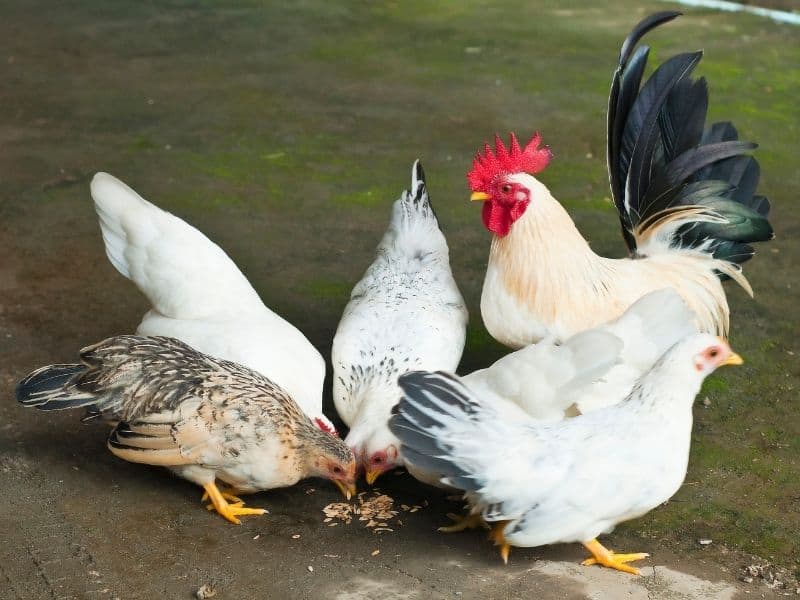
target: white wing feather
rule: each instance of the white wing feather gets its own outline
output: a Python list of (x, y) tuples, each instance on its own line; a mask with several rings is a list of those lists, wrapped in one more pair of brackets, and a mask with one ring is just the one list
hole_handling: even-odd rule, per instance
[(618, 403), (630, 392), (636, 380), (650, 369), (658, 358), (678, 341), (697, 331), (694, 314), (674, 289), (666, 288), (646, 295), (633, 304), (622, 316), (611, 322), (575, 335), (560, 345), (551, 338), (516, 351), (500, 359), (489, 367), (464, 376), (462, 381), (485, 402), (511, 401), (538, 420), (558, 421), (569, 415), (573, 404), (581, 414)]
[(137, 330), (141, 335), (165, 335), (175, 337), (208, 354), (240, 363), (256, 370), (287, 390), (310, 417), (322, 417), (322, 388), (325, 370), (324, 359), (299, 330), (265, 306), (249, 282), (223, 250), (195, 228), (173, 215), (153, 205), (115, 177), (99, 172), (92, 180), (91, 189), (108, 257), (118, 271), (136, 284), (152, 304), (152, 310), (145, 314)]

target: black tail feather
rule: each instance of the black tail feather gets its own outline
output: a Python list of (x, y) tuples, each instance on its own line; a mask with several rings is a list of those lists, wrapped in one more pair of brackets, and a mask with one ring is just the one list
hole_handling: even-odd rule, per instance
[[(716, 258), (736, 263), (744, 262), (754, 253), (748, 243), (772, 239), (773, 233), (767, 218), (770, 203), (762, 196), (756, 195), (760, 173), (757, 161), (747, 154), (757, 145), (740, 140), (736, 129), (730, 122), (719, 122), (705, 128), (708, 105), (708, 89), (704, 77), (693, 81), (690, 75), (702, 56), (701, 52), (679, 54), (661, 64), (642, 86), (641, 82), (649, 50), (646, 46), (635, 47), (646, 32), (677, 17), (678, 12), (662, 12), (647, 17), (636, 26), (623, 43), (618, 67), (614, 74), (609, 100), (608, 125), (608, 166), (612, 195), (619, 213), (625, 239), (632, 253), (638, 253), (637, 242), (662, 224), (675, 221), (658, 218), (669, 212), (699, 206), (708, 209), (703, 216), (685, 211), (694, 221), (683, 225), (673, 234), (672, 244), (684, 247), (701, 247)], [(713, 214), (713, 222), (707, 222), (707, 214)]]
[(41, 410), (57, 410), (85, 406), (86, 397), (75, 398), (65, 391), (74, 377), (85, 370), (85, 366), (76, 364), (57, 364), (40, 368), (34, 371), (16, 385), (16, 399), (26, 407), (35, 407)]

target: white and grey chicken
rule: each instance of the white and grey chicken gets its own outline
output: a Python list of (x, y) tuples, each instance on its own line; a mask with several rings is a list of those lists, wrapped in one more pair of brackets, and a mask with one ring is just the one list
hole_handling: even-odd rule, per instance
[(562, 344), (552, 337), (509, 354), (488, 367), (463, 376), (462, 382), (484, 402), (513, 402), (535, 419), (554, 421), (618, 403), (628, 395), (636, 381), (674, 344), (697, 331), (694, 314), (674, 289), (666, 288), (647, 294), (635, 302), (618, 319), (572, 336)]
[[(228, 521), (239, 524), (238, 516), (264, 514), (264, 509), (249, 508), (233, 493), (248, 493), (292, 485), (304, 477), (317, 476), (331, 479), (349, 499), (354, 492), (357, 467), (353, 454), (343, 441), (321, 430), (302, 411), (287, 392), (257, 372), (238, 364), (202, 354), (176, 339), (161, 337), (117, 336), (81, 350), (82, 364), (50, 365), (34, 371), (17, 385), (16, 396), (24, 406), (47, 410), (86, 408), (85, 421), (99, 419), (115, 424), (107, 443), (110, 452), (127, 461), (167, 467), (177, 474), (204, 488), (213, 508)], [(221, 492), (215, 480), (222, 481), (231, 488)]]
[(336, 332), (332, 347), (333, 379), (333, 399), (339, 415), (350, 428), (346, 441), (363, 464), (370, 485), (382, 473), (402, 463), (397, 441), (386, 426), (391, 409), (400, 398), (397, 376), (411, 370), (456, 370), (463, 350), (468, 317), (466, 307), (452, 275), (447, 244), (429, 200), (421, 164), (417, 161), (413, 164), (411, 189), (394, 202), (389, 226), (378, 246), (375, 259), (354, 288)]
[[(574, 335), (561, 344), (553, 337), (509, 354), (487, 367), (464, 376), (460, 379), (482, 402), (493, 405), (508, 420), (525, 419), (529, 416), (540, 421), (558, 421), (618, 403), (626, 398), (639, 378), (674, 344), (697, 331), (694, 314), (674, 289), (666, 288), (648, 294), (637, 301), (619, 318), (609, 323)], [(456, 523), (439, 529), (448, 533), (485, 525), (475, 514), (465, 517), (447, 513)], [(429, 485), (443, 487), (440, 474), (426, 471), (417, 465), (406, 464), (408, 471), (419, 480)]]
[(244, 365), (260, 373), (286, 390), (320, 429), (335, 433), (333, 425), (322, 412), (322, 392), (326, 365), (322, 356), (298, 329), (266, 307), (246, 278), (223, 250), (198, 230), (177, 217), (151, 204), (124, 183), (107, 173), (96, 173), (90, 185), (108, 257), (115, 268), (134, 283), (153, 306), (144, 316), (136, 331), (140, 335), (174, 337), (205, 353)]
[(401, 376), (399, 382), (404, 394), (390, 422), (390, 429), (401, 441), (405, 460), (429, 471), (443, 473), (443, 483), (464, 490), (473, 511), (494, 524), (492, 537), (501, 548), (502, 558), (507, 561), (510, 546), (530, 547), (563, 542), (581, 542), (594, 556), (582, 564), (598, 564), (635, 574), (639, 571), (627, 563), (647, 557), (645, 553), (615, 554), (598, 543), (597, 536), (611, 531), (618, 523), (641, 516), (670, 498), (679, 488), (686, 474), (691, 437), (693, 401), (705, 377), (721, 365), (742, 363), (726, 342), (709, 334), (693, 334), (675, 345), (639, 380), (630, 395), (619, 404), (559, 422), (543, 423), (520, 413), (516, 419), (506, 419), (493, 403), (484, 402), (453, 376), (445, 373), (414, 372)]

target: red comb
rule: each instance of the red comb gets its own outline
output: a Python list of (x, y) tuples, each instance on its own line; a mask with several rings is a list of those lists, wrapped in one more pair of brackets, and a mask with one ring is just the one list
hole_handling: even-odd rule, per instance
[(484, 146), (484, 154), (477, 153), (473, 162), (472, 168), (467, 175), (471, 191), (486, 191), (492, 181), (498, 174), (526, 173), (535, 174), (545, 169), (552, 158), (552, 153), (547, 146), (540, 148), (541, 137), (537, 131), (529, 142), (522, 150), (513, 131), (510, 135), (510, 146), (506, 147), (499, 135), (495, 134), (495, 152), (487, 142)]
[(339, 436), (338, 432), (332, 427), (328, 425), (319, 417), (315, 417), (314, 422), (319, 429), (336, 437), (340, 437)]

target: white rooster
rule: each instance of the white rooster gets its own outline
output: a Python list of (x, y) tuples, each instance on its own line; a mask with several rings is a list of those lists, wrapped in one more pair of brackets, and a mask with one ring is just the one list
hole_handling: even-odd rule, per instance
[(745, 153), (756, 146), (739, 140), (736, 129), (729, 123), (717, 123), (704, 130), (709, 97), (705, 79), (691, 80), (690, 73), (700, 60), (702, 52), (679, 54), (665, 61), (640, 88), (649, 48), (635, 45), (647, 31), (680, 15), (676, 12), (662, 12), (643, 19), (625, 40), (613, 79), (608, 110), (608, 166), (612, 195), (631, 257), (611, 260), (594, 253), (562, 206), (534, 175), (546, 169), (552, 155), (537, 133), (523, 149), (513, 133), (508, 147), (497, 137), (494, 151), (486, 144), (483, 155), (478, 154), (468, 175), (473, 200), (483, 201), (482, 222), (493, 235), (480, 308), (487, 330), (499, 341), (515, 349), (553, 335), (561, 339), (614, 318), (647, 292), (669, 286), (676, 288), (695, 313), (701, 330), (727, 336), (730, 312), (720, 278), (732, 278), (753, 295), (739, 265), (754, 255), (749, 243), (773, 238), (767, 199), (756, 194), (759, 177), (758, 163)]
[(135, 284), (153, 306), (144, 316), (136, 331), (138, 335), (175, 337), (199, 351), (244, 365), (260, 373), (286, 390), (320, 429), (335, 433), (334, 427), (322, 412), (322, 391), (325, 374), (325, 362), (321, 355), (299, 330), (265, 306), (249, 282), (223, 250), (198, 230), (177, 217), (151, 204), (118, 179), (106, 173), (97, 173), (91, 183), (91, 192), (99, 219), (107, 255), (116, 269)]
[(410, 370), (425, 369), (455, 370), (462, 355), (468, 317), (466, 307), (450, 270), (448, 247), (429, 200), (421, 164), (417, 161), (413, 164), (411, 189), (394, 202), (389, 226), (378, 246), (375, 259), (354, 288), (336, 332), (332, 347), (333, 379), (333, 399), (339, 415), (350, 428), (346, 441), (363, 464), (369, 485), (383, 472), (403, 463), (397, 442), (387, 425), (391, 409), (400, 398), (397, 377)]

